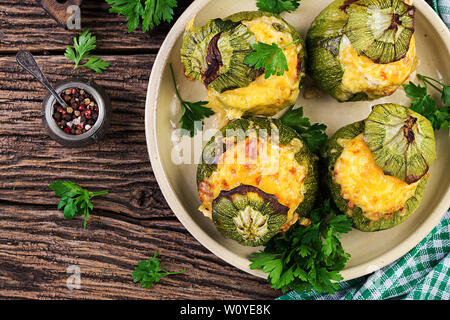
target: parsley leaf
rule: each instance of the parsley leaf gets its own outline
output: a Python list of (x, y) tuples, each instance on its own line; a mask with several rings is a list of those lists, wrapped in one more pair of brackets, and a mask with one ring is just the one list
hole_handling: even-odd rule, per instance
[[(417, 85), (411, 82), (403, 85), (407, 96), (412, 99), (412, 102), (410, 108), (414, 111), (426, 117), (432, 124), (434, 130), (446, 129), (450, 129), (450, 87), (430, 77), (419, 74), (416, 76), (423, 82), (425, 86)], [(441, 93), (441, 99), (442, 107), (438, 108), (436, 101), (427, 93), (427, 85), (429, 85)]]
[(142, 29), (144, 33), (150, 30), (161, 23), (161, 21), (171, 22), (173, 18), (173, 8), (177, 7), (177, 0), (146, 0), (144, 6), (143, 5), (141, 0), (106, 0), (107, 3), (112, 5), (108, 11), (120, 15), (124, 15), (126, 18), (128, 28), (128, 32), (134, 31), (138, 26), (142, 20)]
[(250, 269), (261, 269), (268, 274), (268, 280), (273, 288), (285, 292), (292, 290), (300, 291), (313, 289), (319, 292), (325, 292), (332, 293), (337, 289), (337, 285), (331, 281), (339, 281), (343, 279), (339, 272), (344, 269), (346, 263), (351, 256), (344, 251), (340, 242), (341, 234), (351, 231), (352, 220), (343, 215), (337, 215), (330, 205), (330, 200), (326, 199), (321, 206), (311, 212), (311, 225), (306, 227), (299, 225), (293, 226), (286, 234), (270, 239), (263, 251), (252, 254)]
[(175, 89), (176, 94), (180, 102), (181, 109), (182, 111), (182, 115), (179, 121), (182, 129), (181, 134), (188, 133), (192, 137), (196, 134), (197, 130), (202, 130), (203, 124), (204, 124), (203, 119), (209, 117), (215, 113), (209, 108), (203, 106), (209, 103), (207, 101), (189, 102), (182, 99), (178, 91), (178, 90), (172, 64), (170, 64), (170, 69)]
[(92, 211), (93, 207), (92, 203), (89, 201), (95, 196), (104, 195), (109, 192), (106, 190), (95, 192), (90, 192), (77, 184), (73, 182), (69, 181), (56, 181), (48, 186), (55, 192), (55, 194), (61, 198), (58, 204), (58, 208), (59, 210), (63, 209), (64, 217), (67, 219), (72, 219), (76, 216), (84, 215), (84, 229), (86, 228), (86, 224), (89, 217), (90, 211)]
[(98, 57), (90, 57), (88, 61), (82, 65), (80, 66), (85, 67), (86, 67), (91, 69), (98, 73), (101, 73), (110, 65), (109, 62), (104, 61)]
[(108, 11), (112, 13), (116, 13), (119, 15), (124, 15), (126, 18), (128, 29), (128, 33), (136, 29), (140, 22), (140, 17), (144, 14), (144, 9), (142, 5), (141, 0), (106, 0), (107, 3), (112, 5)]
[(139, 282), (143, 288), (150, 288), (153, 283), (159, 282), (161, 278), (168, 275), (179, 274), (185, 272), (185, 270), (176, 272), (169, 272), (165, 270), (160, 267), (160, 262), (157, 257), (158, 257), (158, 252), (155, 252), (153, 257), (150, 257), (150, 259), (144, 260), (139, 261), (135, 269), (132, 273), (134, 283)]
[(294, 11), (299, 7), (300, 1), (301, 0), (257, 0), (256, 4), (259, 10), (262, 11), (270, 12), (272, 13), (279, 14), (286, 11), (286, 12), (290, 12)]
[(145, 5), (145, 9), (143, 15), (142, 28), (144, 32), (145, 32), (154, 28), (154, 26), (159, 25), (161, 21), (171, 22), (173, 18), (173, 10), (177, 5), (177, 0), (146, 0)]
[[(102, 73), (110, 64), (108, 62), (104, 61), (98, 57), (89, 57), (89, 53), (96, 48), (96, 37), (91, 35), (91, 33), (89, 33), (89, 29), (86, 29), (78, 38), (74, 37), (73, 40), (74, 47), (67, 46), (66, 48), (65, 57), (75, 62), (74, 70), (80, 67), (86, 67), (91, 69), (98, 73)], [(86, 58), (90, 58), (86, 63), (80, 64), (82, 60), (88, 59)]]
[(317, 153), (328, 138), (325, 132), (327, 126), (324, 124), (315, 123), (311, 125), (309, 118), (303, 116), (303, 107), (294, 110), (292, 106), (280, 119), (284, 124), (294, 129), (306, 142), (308, 146), (312, 151), (312, 152)]
[(244, 63), (256, 69), (265, 69), (265, 78), (268, 79), (271, 75), (275, 75), (279, 76), (283, 75), (285, 71), (288, 71), (288, 66), (285, 54), (284, 55), (283, 49), (299, 41), (298, 39), (280, 48), (275, 42), (270, 45), (262, 42), (257, 42), (256, 44), (252, 44), (253, 51), (249, 52), (244, 59)]

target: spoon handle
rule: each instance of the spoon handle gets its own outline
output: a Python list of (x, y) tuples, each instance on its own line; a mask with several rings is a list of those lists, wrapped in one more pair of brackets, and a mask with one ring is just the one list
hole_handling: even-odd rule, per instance
[(43, 85), (47, 88), (62, 106), (68, 107), (67, 103), (58, 95), (49, 82), (37, 64), (32, 54), (28, 51), (24, 50), (20, 50), (16, 55), (16, 59), (19, 65), (21, 66), (32, 75)]

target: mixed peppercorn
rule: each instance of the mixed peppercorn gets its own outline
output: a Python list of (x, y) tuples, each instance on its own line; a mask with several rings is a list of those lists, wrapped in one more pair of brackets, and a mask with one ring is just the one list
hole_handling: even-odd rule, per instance
[(60, 93), (61, 98), (67, 103), (69, 107), (65, 107), (56, 102), (53, 107), (53, 118), (57, 124), (65, 133), (75, 135), (83, 134), (92, 128), (98, 118), (98, 105), (91, 95), (83, 89), (75, 88), (69, 88)]

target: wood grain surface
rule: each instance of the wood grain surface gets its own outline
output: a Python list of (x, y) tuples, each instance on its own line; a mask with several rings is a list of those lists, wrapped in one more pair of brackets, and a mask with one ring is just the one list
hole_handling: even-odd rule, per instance
[[(108, 5), (103, 1), (85, 0), (81, 7), (83, 29), (88, 28), (97, 36), (98, 47), (95, 53), (112, 64), (105, 73), (97, 74), (88, 69), (71, 70), (74, 64), (63, 56), (64, 49), (80, 31), (65, 31), (33, 1), (0, 0), (0, 263), (0, 298), (89, 299), (273, 299), (282, 293), (271, 288), (266, 281), (243, 272), (226, 263), (208, 251), (188, 233), (167, 205), (153, 175), (147, 152), (144, 128), (145, 95), (149, 77), (159, 47), (171, 26), (165, 23), (144, 35), (140, 29), (128, 34), (124, 18), (108, 12)], [(47, 137), (39, 116), (42, 101), (46, 93), (45, 89), (17, 65), (14, 54), (20, 49), (30, 49), (52, 83), (73, 76), (92, 78), (107, 91), (112, 100), (113, 114), (112, 125), (105, 139), (98, 144), (80, 150), (63, 148)], [(93, 199), (95, 209), (89, 220), (86, 231), (82, 228), (83, 219), (66, 220), (56, 206), (58, 199), (48, 187), (54, 180), (69, 179), (91, 190), (109, 189), (110, 194)], [(150, 289), (143, 289), (132, 281), (131, 273), (139, 260), (152, 256), (155, 250), (160, 253), (162, 266), (171, 271), (186, 270), (185, 273), (164, 278)], [(71, 274), (66, 271), (71, 265), (79, 266), (81, 274), (81, 289), (68, 289), (66, 282)], [(178, 0), (175, 20), (191, 2)]]
[(70, 10), (71, 6), (75, 6), (79, 8), (83, 0), (66, 0), (62, 1), (54, 0), (35, 0), (49, 15), (63, 27), (67, 28), (67, 21), (71, 18), (73, 14), (73, 10)]

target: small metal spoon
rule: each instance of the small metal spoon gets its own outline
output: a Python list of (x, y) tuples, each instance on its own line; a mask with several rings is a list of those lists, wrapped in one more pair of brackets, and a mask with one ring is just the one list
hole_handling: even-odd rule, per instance
[(20, 50), (16, 55), (16, 59), (19, 65), (22, 67), (37, 79), (40, 83), (46, 87), (59, 103), (66, 108), (68, 108), (68, 105), (56, 92), (47, 79), (37, 64), (32, 54), (28, 51), (24, 50)]

